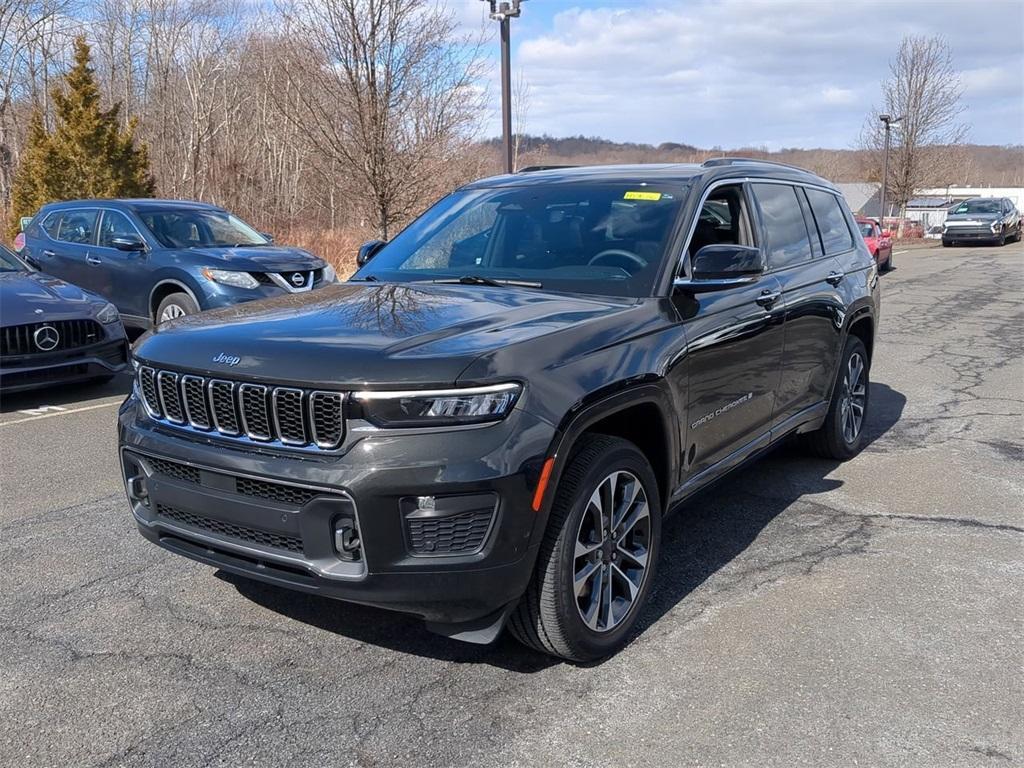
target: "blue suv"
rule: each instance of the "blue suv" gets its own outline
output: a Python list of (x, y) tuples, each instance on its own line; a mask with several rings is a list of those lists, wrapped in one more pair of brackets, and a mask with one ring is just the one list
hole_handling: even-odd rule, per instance
[(274, 246), (271, 237), (261, 233), (220, 207), (202, 203), (151, 199), (132, 200), (80, 200), (45, 205), (24, 229), (24, 244), (20, 255), (37, 269), (101, 295), (115, 304), (126, 325), (146, 329), (165, 321), (204, 310), (284, 294), (306, 292), (337, 281), (331, 265), (301, 249)]

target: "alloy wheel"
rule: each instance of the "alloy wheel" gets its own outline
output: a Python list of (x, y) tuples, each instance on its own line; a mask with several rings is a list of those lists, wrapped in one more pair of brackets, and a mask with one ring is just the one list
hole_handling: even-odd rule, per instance
[(160, 323), (186, 316), (187, 314), (183, 308), (177, 304), (170, 303), (166, 306), (161, 313), (159, 320)]
[(616, 471), (604, 478), (590, 497), (578, 530), (573, 561), (574, 593), (579, 614), (586, 626), (595, 632), (608, 632), (620, 624), (632, 612), (647, 575), (651, 537), (651, 515), (647, 496), (638, 477), (629, 471)]
[(859, 436), (862, 427), (865, 412), (867, 395), (866, 384), (866, 370), (863, 358), (858, 352), (854, 352), (849, 358), (844, 375), (840, 408), (840, 414), (843, 438), (847, 444), (853, 444)]

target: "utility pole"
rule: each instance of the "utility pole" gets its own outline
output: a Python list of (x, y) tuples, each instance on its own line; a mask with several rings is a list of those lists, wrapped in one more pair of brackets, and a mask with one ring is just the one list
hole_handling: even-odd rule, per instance
[(902, 116), (894, 118), (887, 114), (881, 114), (878, 119), (885, 125), (884, 151), (883, 160), (883, 176), (880, 197), (880, 228), (885, 231), (885, 210), (887, 194), (888, 174), (888, 162), (889, 158), (891, 125), (900, 123), (903, 119)]
[(499, 21), (500, 27), (501, 59), (501, 89), (504, 172), (513, 173), (512, 120), (510, 47), (510, 19), (518, 17), (521, 13), (520, 3), (524, 0), (482, 0), (489, 3), (491, 19)]

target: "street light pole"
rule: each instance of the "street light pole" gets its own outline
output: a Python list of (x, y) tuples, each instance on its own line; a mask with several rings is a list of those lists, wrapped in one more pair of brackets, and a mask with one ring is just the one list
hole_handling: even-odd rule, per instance
[(504, 172), (513, 173), (512, 120), (510, 51), (510, 20), (520, 15), (521, 11), (520, 4), (523, 0), (482, 0), (490, 4), (490, 18), (500, 22), (501, 61), (501, 87)]
[(889, 157), (891, 125), (900, 123), (903, 118), (899, 117), (894, 118), (887, 114), (881, 114), (879, 119), (885, 126), (884, 150), (883, 163), (883, 177), (880, 198), (880, 223), (881, 229), (885, 230), (885, 210), (887, 194), (888, 174), (888, 163)]

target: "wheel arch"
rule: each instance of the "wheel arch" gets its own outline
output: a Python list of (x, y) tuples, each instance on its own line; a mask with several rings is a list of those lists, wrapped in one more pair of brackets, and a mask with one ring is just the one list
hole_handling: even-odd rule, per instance
[(186, 293), (195, 302), (198, 307), (202, 308), (197, 293), (188, 284), (177, 278), (163, 278), (155, 284), (150, 293), (148, 305), (150, 318), (155, 327), (157, 323), (156, 313), (160, 303), (168, 296), (174, 293)]
[(651, 465), (656, 477), (663, 511), (679, 473), (679, 433), (678, 420), (675, 416), (671, 396), (664, 381), (631, 387), (607, 396), (572, 411), (564, 418), (553, 439), (547, 455), (554, 462), (539, 511), (544, 514), (544, 525), (536, 526), (542, 532), (547, 523), (547, 515), (559, 482), (575, 446), (585, 434), (606, 434), (628, 440), (638, 447)]

